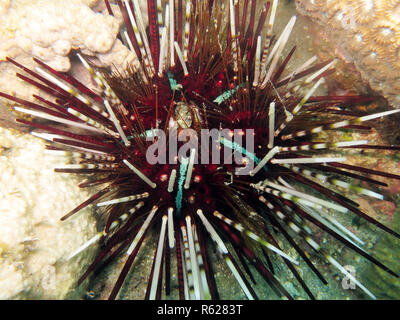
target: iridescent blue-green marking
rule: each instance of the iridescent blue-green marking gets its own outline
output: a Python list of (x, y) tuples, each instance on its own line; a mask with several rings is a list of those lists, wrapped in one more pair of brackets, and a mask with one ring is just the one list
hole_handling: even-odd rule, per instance
[(182, 159), (182, 161), (180, 167), (180, 174), (178, 182), (178, 189), (176, 199), (177, 217), (179, 218), (180, 216), (182, 205), (183, 190), (182, 188), (186, 178), (186, 172), (188, 167), (189, 161), (188, 159)]
[(223, 145), (231, 149), (239, 152), (245, 155), (251, 159), (254, 163), (258, 164), (261, 160), (254, 154), (250, 152), (246, 149), (237, 143), (226, 139), (223, 137), (221, 137), (220, 140)]
[(212, 101), (219, 105), (230, 98), (240, 87), (244, 87), (244, 84), (240, 84), (242, 85), (238, 85), (236, 88), (228, 90), (224, 92), (219, 96), (215, 99)]
[(170, 86), (172, 90), (173, 91), (180, 90), (184, 87), (182, 85), (177, 83), (177, 81), (173, 78), (173, 74), (170, 72), (167, 73), (167, 74), (169, 81)]

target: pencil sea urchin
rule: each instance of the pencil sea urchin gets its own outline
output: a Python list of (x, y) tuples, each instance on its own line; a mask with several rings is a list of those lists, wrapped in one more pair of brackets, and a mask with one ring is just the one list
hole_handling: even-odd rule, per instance
[[(79, 187), (104, 186), (101, 190), (62, 218), (66, 219), (92, 203), (104, 210), (103, 230), (72, 254), (72, 258), (97, 241), (101, 243), (101, 252), (81, 278), (79, 284), (92, 272), (121, 254), (126, 254), (126, 261), (109, 299), (116, 297), (150, 229), (161, 230), (146, 293), (148, 299), (161, 298), (163, 277), (165, 282), (165, 295), (171, 292), (171, 255), (176, 254), (179, 297), (183, 299), (218, 299), (219, 295), (212, 269), (207, 237), (223, 256), (229, 269), (249, 299), (258, 298), (245, 274), (250, 273), (248, 265), (252, 265), (278, 295), (292, 298), (274, 275), (267, 252), (271, 251), (281, 257), (310, 298), (314, 296), (294, 266), (298, 262), (282, 251), (276, 237), (285, 238), (316, 276), (326, 285), (326, 281), (306, 252), (314, 251), (350, 279), (370, 297), (375, 296), (333, 258), (314, 238), (309, 222), (392, 275), (397, 275), (362, 249), (360, 239), (336, 221), (323, 208), (359, 216), (396, 237), (400, 235), (359, 210), (357, 204), (339, 192), (343, 190), (379, 199), (384, 198), (374, 191), (358, 186), (359, 181), (373, 185), (385, 184), (356, 172), (396, 179), (400, 176), (343, 163), (347, 159), (326, 154), (340, 148), (342, 155), (353, 148), (398, 150), (397, 146), (370, 146), (367, 141), (312, 142), (311, 135), (325, 131), (342, 129), (368, 131), (374, 126), (373, 120), (399, 111), (389, 111), (373, 114), (361, 114), (352, 109), (357, 103), (369, 102), (369, 98), (357, 96), (312, 96), (325, 76), (332, 72), (333, 60), (314, 65), (315, 58), (310, 59), (292, 73), (283, 76), (285, 69), (295, 50), (283, 57), (284, 48), (296, 21), (293, 16), (278, 38), (272, 34), (278, 1), (267, 2), (257, 18), (255, 0), (245, 0), (240, 8), (238, 1), (230, 0), (226, 7), (217, 5), (212, 1), (171, 1), (163, 8), (160, 0), (148, 0), (148, 27), (144, 22), (138, 1), (117, 1), (125, 23), (120, 39), (137, 55), (137, 60), (123, 75), (98, 70), (77, 52), (78, 57), (91, 74), (102, 93), (95, 93), (69, 75), (57, 72), (39, 60), (35, 71), (29, 70), (12, 59), (7, 60), (28, 73), (17, 76), (56, 98), (54, 102), (38, 97), (42, 104), (33, 103), (2, 93), (0, 95), (23, 106), (14, 108), (17, 112), (31, 115), (34, 120), (18, 119), (21, 123), (34, 128), (33, 134), (55, 143), (47, 146), (49, 154), (67, 157), (69, 163), (54, 170), (59, 172), (90, 175)], [(219, 134), (214, 144), (218, 153), (214, 154), (206, 147), (196, 148), (197, 137), (205, 129), (215, 129)], [(174, 154), (172, 145), (178, 136), (180, 154)], [(242, 162), (233, 164), (229, 150)], [(150, 149), (154, 151), (152, 162), (146, 157)], [(111, 5), (106, 1), (109, 13), (113, 14)], [(165, 132), (166, 140), (156, 133)], [(169, 161), (159, 161), (168, 154)], [(214, 161), (223, 155), (224, 161)]]

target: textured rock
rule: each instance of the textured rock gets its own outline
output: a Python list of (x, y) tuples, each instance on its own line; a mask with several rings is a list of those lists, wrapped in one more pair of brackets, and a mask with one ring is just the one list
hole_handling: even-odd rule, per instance
[(384, 96), (394, 108), (400, 108), (400, 1), (394, 0), (296, 0), (297, 9), (300, 13), (310, 17), (315, 22), (319, 23), (322, 27), (322, 34), (326, 35), (327, 39), (332, 42), (336, 50), (335, 54), (339, 55), (347, 61), (355, 64), (364, 81), (368, 82), (373, 89)]
[[(66, 72), (71, 69), (70, 51), (76, 49), (93, 58), (100, 67), (109, 67), (124, 71), (126, 65), (135, 59), (135, 55), (131, 52), (116, 39), (123, 19), (119, 15), (115, 17), (96, 11), (104, 9), (99, 1), (81, 0), (64, 1), (58, 0), (21, 0), (9, 1), (1, 0), (0, 5), (0, 90), (14, 96), (18, 92), (18, 97), (29, 100), (34, 100), (32, 94), (40, 94), (37, 89), (14, 76), (18, 69), (5, 61), (6, 56), (12, 58), (29, 68), (34, 69), (36, 65), (31, 57), (39, 58), (56, 70)], [(0, 113), (0, 125), (8, 121), (6, 127), (13, 123), (11, 114), (3, 109)], [(6, 101), (0, 98), (0, 105), (8, 105)], [(96, 6), (94, 10), (90, 8)]]
[(79, 298), (83, 293), (75, 291), (77, 278), (81, 275), (92, 260), (96, 247), (90, 248), (82, 254), (70, 261), (66, 261), (67, 256), (96, 233), (96, 224), (90, 209), (84, 210), (65, 222), (61, 222), (59, 218), (88, 197), (86, 190), (80, 190), (76, 185), (77, 179), (66, 174), (54, 174), (53, 169), (59, 160), (49, 156), (43, 157), (44, 145), (40, 140), (25, 134), (17, 134), (10, 130), (0, 128), (0, 294), (0, 299), (50, 299)]
[(24, 54), (40, 58), (54, 68), (60, 71), (69, 71), (70, 65), (68, 54), (72, 48), (79, 48), (86, 54), (91, 55), (108, 52), (112, 47), (120, 27), (120, 21), (111, 16), (99, 14), (90, 9), (89, 4), (95, 4), (99, 1), (48, 1), (44, 0), (30, 1), (13, 1), (3, 15), (2, 20), (0, 59), (4, 59), (6, 55), (14, 58)]

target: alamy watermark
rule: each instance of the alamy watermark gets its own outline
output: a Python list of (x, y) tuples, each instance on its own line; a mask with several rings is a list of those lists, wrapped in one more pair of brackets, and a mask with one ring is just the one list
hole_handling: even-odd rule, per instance
[[(149, 134), (146, 135), (146, 140), (154, 143), (147, 148), (146, 156), (147, 162), (152, 165), (159, 164), (175, 164), (187, 161), (194, 149), (194, 164), (212, 164), (237, 165), (235, 174), (240, 175), (248, 175), (254, 168), (255, 157), (254, 152), (254, 129), (236, 129), (232, 130), (228, 129), (200, 129), (200, 137), (197, 130), (189, 128), (181, 129), (178, 134), (177, 127), (170, 127), (168, 138), (165, 132), (160, 129), (149, 130)], [(181, 142), (179, 149), (178, 148), (178, 142)]]
[[(356, 289), (356, 284), (350, 277), (346, 275), (342, 280), (341, 285), (342, 283), (342, 288), (345, 290), (352, 290)], [(355, 280), (356, 278), (356, 270), (354, 266), (350, 265), (345, 265), (344, 268)]]

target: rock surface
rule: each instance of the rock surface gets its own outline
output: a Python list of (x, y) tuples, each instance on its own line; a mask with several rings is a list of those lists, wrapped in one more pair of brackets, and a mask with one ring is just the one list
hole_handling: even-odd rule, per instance
[(44, 144), (39, 139), (10, 130), (0, 128), (0, 294), (0, 299), (53, 299), (80, 298), (85, 287), (76, 290), (76, 282), (91, 261), (97, 248), (93, 247), (68, 262), (66, 258), (77, 248), (93, 236), (96, 231), (96, 223), (90, 209), (83, 210), (68, 220), (61, 222), (60, 218), (70, 210), (89, 197), (87, 192), (77, 187), (77, 178), (66, 174), (55, 174), (52, 169), (61, 161), (51, 156), (43, 156), (44, 150)]
[(395, 0), (342, 0), (338, 1), (326, 0), (296, 0), (297, 9), (300, 13), (309, 17), (318, 24), (319, 35), (331, 42), (335, 50), (334, 54), (341, 57), (346, 61), (354, 64), (365, 82), (369, 83), (374, 90), (384, 96), (394, 108), (400, 108), (400, 3)]
[[(71, 50), (77, 50), (92, 58), (99, 67), (109, 67), (113, 70), (125, 70), (127, 64), (132, 62), (136, 56), (117, 39), (122, 21), (121, 15), (110, 16), (105, 10), (99, 0), (74, 0), (70, 1), (54, 0), (22, 0), (8, 1), (2, 0), (0, 4), (0, 91), (13, 95), (17, 95), (21, 98), (34, 101), (33, 94), (44, 95), (35, 88), (16, 77), (15, 73), (20, 71), (11, 64), (5, 61), (6, 57), (12, 58), (30, 69), (34, 69), (38, 65), (32, 60), (33, 56), (43, 61), (55, 70), (64, 72), (71, 71)], [(0, 111), (0, 125), (16, 127), (10, 112), (3, 107)], [(0, 105), (11, 106), (5, 99), (0, 98)], [(84, 72), (81, 77), (86, 77)]]

